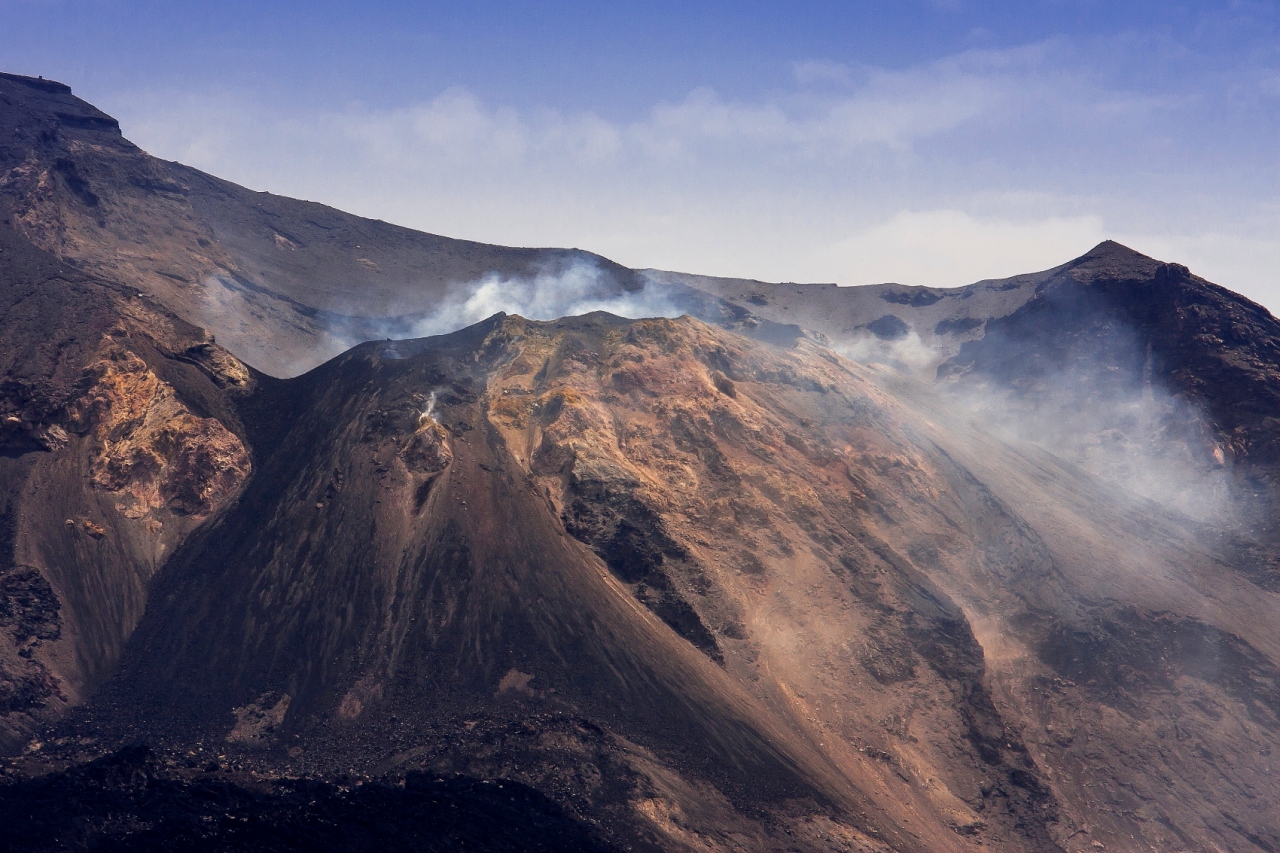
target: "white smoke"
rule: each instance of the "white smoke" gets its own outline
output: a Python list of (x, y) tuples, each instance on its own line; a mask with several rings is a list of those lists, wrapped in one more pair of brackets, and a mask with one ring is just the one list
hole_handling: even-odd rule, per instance
[(913, 327), (902, 337), (891, 340), (881, 339), (869, 333), (858, 334), (831, 343), (832, 348), (848, 359), (862, 363), (878, 363), (887, 365), (917, 378), (932, 379), (935, 370), (944, 357), (938, 348), (925, 343)]
[[(1032, 384), (1014, 389), (966, 374), (939, 378), (932, 386), (955, 417), (978, 422), (984, 430), (1008, 442), (1032, 444), (1139, 497), (1155, 502), (1200, 522), (1226, 524), (1233, 522), (1231, 453), (1216, 436), (1207, 416), (1194, 404), (1174, 394), (1152, 376), (1149, 355), (1145, 369), (1130, 382), (1098, 382), (1099, 373), (1108, 374), (1112, 362), (1131, 360), (1139, 345), (1135, 335), (1119, 329), (1106, 343), (1080, 341), (1063, 364), (1036, 377)], [(883, 364), (928, 383), (950, 355), (911, 328), (899, 337), (884, 340), (864, 330), (831, 343), (834, 350), (856, 362)], [(984, 346), (1012, 346), (988, 337)]]
[[(591, 258), (577, 257), (545, 264), (526, 274), (489, 273), (477, 279), (443, 286), (410, 280), (401, 283), (399, 303), (387, 307), (396, 312), (393, 316), (367, 317), (368, 304), (359, 301), (331, 304), (323, 313), (289, 316), (298, 309), (265, 290), (236, 280), (232, 273), (207, 276), (202, 282), (201, 325), (215, 333), (236, 356), (271, 375), (286, 377), (300, 375), (359, 344), (375, 340), (403, 340), (447, 334), (471, 326), (500, 312), (545, 321), (600, 311), (631, 319), (658, 317), (674, 318), (699, 308), (696, 300), (679, 304), (679, 295), (662, 283), (652, 282), (621, 269), (604, 270)], [(262, 318), (273, 315), (278, 321), (272, 335), (262, 335)]]
[(1035, 395), (1026, 395), (985, 384), (945, 384), (943, 394), (958, 415), (981, 422), (989, 432), (1004, 439), (1031, 443), (1140, 497), (1162, 505), (1202, 523), (1229, 524), (1233, 519), (1230, 454), (1216, 441), (1208, 419), (1198, 407), (1153, 383), (1139, 389), (1109, 391), (1085, 398), (1076, 377), (1064, 373), (1043, 382)]
[(437, 397), (437, 393), (433, 389), (428, 396), (425, 407), (418, 413), (418, 421), (419, 425), (434, 419), (434, 413)]
[(415, 338), (444, 334), (470, 326), (500, 312), (537, 320), (549, 320), (601, 311), (628, 318), (677, 317), (683, 313), (660, 287), (647, 284), (634, 291), (622, 290), (613, 278), (603, 274), (596, 264), (588, 260), (575, 260), (563, 268), (542, 270), (527, 276), (506, 276), (493, 272), (478, 280), (452, 286), (445, 297), (429, 311), (387, 322), (365, 331), (361, 338)]

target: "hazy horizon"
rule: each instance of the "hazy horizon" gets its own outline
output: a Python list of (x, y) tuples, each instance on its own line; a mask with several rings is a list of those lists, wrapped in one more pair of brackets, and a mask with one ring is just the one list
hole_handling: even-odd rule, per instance
[(162, 4), (9, 0), (0, 4), (4, 70), (58, 79), (121, 121), (125, 135), (149, 151), (257, 189), (300, 197), (430, 232), (496, 244), (577, 246), (633, 267), (771, 280), (952, 286), (1056, 266), (1108, 238), (1191, 269), (1270, 307), (1280, 308), (1280, 155), (1280, 10), (1272, 3), (1154, 4), (924, 2), (901, 5), (812, 3), (786, 9), (736, 4), (517, 7), (485, 3), (461, 11), (433, 5), (221, 5), (218, 10), (170, 8)]

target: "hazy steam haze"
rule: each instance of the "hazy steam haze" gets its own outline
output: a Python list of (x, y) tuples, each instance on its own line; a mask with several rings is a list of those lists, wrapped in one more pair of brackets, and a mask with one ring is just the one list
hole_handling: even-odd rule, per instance
[[(1231, 452), (1213, 434), (1208, 417), (1198, 406), (1174, 394), (1152, 377), (1149, 361), (1130, 328), (1113, 328), (1105, 341), (1084, 340), (1036, 373), (1032, 381), (1012, 387), (971, 375), (947, 363), (948, 353), (923, 339), (914, 327), (889, 340), (864, 332), (832, 344), (837, 353), (858, 362), (884, 364), (932, 386), (949, 417), (975, 421), (1006, 442), (1033, 444), (1140, 497), (1158, 503), (1201, 522), (1228, 525), (1237, 521), (1231, 488)], [(988, 358), (993, 361), (1015, 361), (1028, 353), (996, 334), (989, 335), (985, 344), (1002, 351)]]
[(382, 338), (416, 338), (445, 334), (474, 324), (501, 312), (534, 320), (549, 320), (601, 311), (628, 318), (657, 317), (677, 317), (683, 313), (660, 287), (645, 285), (633, 291), (619, 293), (617, 284), (603, 274), (591, 260), (573, 260), (566, 264), (544, 269), (530, 276), (508, 276), (492, 273), (476, 281), (454, 284), (439, 303), (428, 308), (406, 311), (405, 315), (382, 322), (372, 321), (333, 325), (329, 331), (348, 346), (367, 340)]

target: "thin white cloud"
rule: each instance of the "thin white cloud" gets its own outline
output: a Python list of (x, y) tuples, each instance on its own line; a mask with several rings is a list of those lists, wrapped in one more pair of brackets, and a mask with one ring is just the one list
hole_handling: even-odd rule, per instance
[[(363, 156), (388, 161), (410, 161), (424, 151), (469, 164), (518, 163), (539, 155), (594, 162), (627, 157), (659, 156), (724, 144), (753, 144), (842, 156), (853, 146), (906, 144), (954, 128), (1010, 102), (1017, 88), (1004, 76), (1020, 74), (1041, 61), (1042, 48), (999, 52), (976, 52), (908, 71), (857, 70), (835, 63), (809, 62), (796, 67), (797, 89), (759, 102), (727, 101), (711, 88), (697, 88), (678, 101), (657, 104), (639, 121), (616, 125), (588, 112), (570, 116), (548, 109), (522, 114), (508, 107), (487, 105), (466, 89), (452, 89), (423, 104), (388, 110), (352, 109), (303, 115), (278, 114), (275, 108), (225, 94), (212, 96), (159, 93), (124, 95), (118, 100), (129, 125), (151, 148), (205, 158), (230, 155), (237, 140), (253, 137), (291, 138), (308, 134), (323, 147), (342, 139), (362, 149)], [(824, 76), (845, 82), (843, 92), (813, 92), (808, 85)]]
[(816, 60), (796, 64), (788, 86), (755, 98), (729, 98), (709, 88), (696, 89), (622, 121), (547, 108), (518, 110), (455, 88), (425, 102), (387, 110), (357, 106), (321, 111), (282, 108), (235, 94), (131, 93), (103, 103), (144, 148), (260, 189), (322, 201), (344, 209), (451, 236), (515, 245), (567, 245), (590, 249), (632, 266), (770, 279), (948, 285), (1056, 265), (1106, 237), (1129, 238), (1266, 303), (1280, 304), (1273, 197), (1280, 164), (1265, 155), (1265, 120), (1275, 123), (1274, 69), (1256, 69), (1238, 79), (1249, 83), (1227, 113), (1209, 90), (1121, 86), (1106, 66), (1121, 50), (1139, 49), (1121, 38), (1103, 50), (1059, 40), (999, 51), (970, 51), (912, 68), (887, 70)]
[(822, 85), (829, 85), (833, 84), (848, 87), (855, 85), (855, 77), (849, 65), (829, 60), (807, 60), (793, 64), (793, 75), (797, 83), (803, 86)]
[(954, 287), (982, 277), (1004, 277), (1048, 267), (1045, 258), (1056, 258), (1061, 263), (1107, 237), (1102, 219), (1096, 216), (1060, 217), (1015, 220), (976, 217), (960, 210), (943, 209), (924, 211), (902, 211), (886, 221), (833, 244), (824, 250), (826, 265), (857, 269), (863, 281), (927, 282)]

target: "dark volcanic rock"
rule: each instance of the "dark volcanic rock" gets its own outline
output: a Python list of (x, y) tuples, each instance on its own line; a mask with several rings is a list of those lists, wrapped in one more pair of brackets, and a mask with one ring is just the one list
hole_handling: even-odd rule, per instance
[[(1190, 274), (1108, 243), (1058, 269), (955, 289), (741, 283), (627, 269), (577, 250), (505, 249), (435, 237), (244, 189), (138, 151), (108, 118), (49, 81), (1, 77), (0, 176), (0, 746), (5, 754), (0, 820), (25, 849), (345, 849), (417, 847), (826, 851), (1275, 849), (1280, 607), (1269, 513), (1278, 457), (1277, 324), (1264, 310)], [(654, 287), (701, 319), (626, 320), (601, 313), (541, 323), (502, 315), (442, 337), (398, 341), (463, 279), (553, 275), (585, 263), (604, 296)], [(1166, 494), (1226, 483), (1228, 514), (1181, 515)], [(1024, 427), (1020, 436), (983, 418), (993, 412)], [(352, 335), (379, 338), (339, 354)]]
[(1099, 429), (1122, 427), (1120, 412), (1108, 423), (1109, 401), (1135, 399), (1151, 386), (1186, 403), (1186, 413), (1203, 413), (1203, 431), (1181, 411), (1173, 409), (1174, 422), (1155, 423), (1145, 428), (1181, 445), (1204, 466), (1231, 466), (1235, 471), (1234, 489), (1257, 534), (1272, 540), (1280, 534), (1271, 521), (1279, 487), (1276, 474), (1280, 469), (1280, 323), (1264, 308), (1192, 274), (1184, 266), (1159, 262), (1113, 243), (1105, 243), (1042, 282), (1031, 299), (1010, 315), (987, 321), (983, 338), (964, 344), (956, 356), (938, 368), (941, 377), (955, 376), (1013, 390), (1022, 398), (1053, 397), (1056, 404), (1090, 412)]
[(183, 772), (161, 764), (145, 747), (132, 747), (77, 768), (35, 779), (0, 783), (0, 821), (6, 828), (5, 849), (19, 853), (66, 850), (125, 851), (296, 851), (308, 853), (363, 851), (527, 851), (601, 853), (618, 849), (602, 840), (596, 830), (569, 817), (554, 802), (526, 786), (507, 780), (485, 780), (414, 773), (394, 779), (332, 783), (302, 779), (268, 782), (224, 778), (216, 761), (205, 767), (203, 773)]

